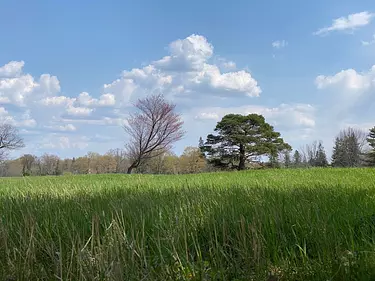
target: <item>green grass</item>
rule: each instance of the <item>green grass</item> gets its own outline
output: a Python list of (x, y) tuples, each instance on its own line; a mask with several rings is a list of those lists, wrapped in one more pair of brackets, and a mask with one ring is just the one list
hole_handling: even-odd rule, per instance
[(0, 179), (0, 281), (5, 280), (375, 280), (375, 169), (311, 169), (307, 170), (271, 170), (182, 176), (100, 175)]

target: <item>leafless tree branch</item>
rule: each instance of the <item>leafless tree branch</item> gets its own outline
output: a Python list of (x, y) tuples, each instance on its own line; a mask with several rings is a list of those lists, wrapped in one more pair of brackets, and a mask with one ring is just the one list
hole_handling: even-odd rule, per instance
[(0, 160), (4, 159), (9, 151), (19, 149), (24, 147), (24, 143), (22, 138), (19, 135), (18, 129), (9, 124), (5, 123), (1, 124), (0, 125)]
[(143, 162), (151, 158), (156, 157), (172, 147), (173, 143), (181, 139), (185, 133), (182, 129), (183, 122), (180, 117), (180, 115), (174, 112), (175, 108), (175, 105), (164, 100), (164, 98), (160, 93), (143, 99), (139, 99), (135, 105), (138, 110), (136, 114), (131, 114), (127, 120), (128, 124), (124, 126), (125, 132), (130, 136), (130, 140), (126, 147), (126, 152), (128, 157), (131, 161), (131, 165), (128, 169), (128, 173), (131, 173), (132, 169), (136, 168)]

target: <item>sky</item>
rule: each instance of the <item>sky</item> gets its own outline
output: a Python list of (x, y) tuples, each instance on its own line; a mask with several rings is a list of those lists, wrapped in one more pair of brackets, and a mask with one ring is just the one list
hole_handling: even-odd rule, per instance
[(37, 154), (50, 153), (63, 157), (77, 157), (92, 151), (103, 153), (112, 148), (122, 148), (128, 139), (122, 127), (136, 100), (155, 93), (162, 93), (167, 100), (176, 104), (176, 109), (182, 116), (186, 136), (174, 145), (174, 152), (181, 154), (185, 146), (197, 146), (199, 137), (205, 139), (224, 115), (229, 113), (248, 114), (253, 113), (262, 114), (266, 119), (294, 149), (320, 139), (330, 155), (334, 139), (340, 130), (349, 126), (367, 130), (375, 125), (375, 2), (371, 0), (349, 0), (284, 1), (274, 0), (254, 1), (240, 0), (234, 1), (206, 0), (174, 1), (170, 0), (98, 1), (0, 0), (0, 122), (7, 122), (17, 127), (25, 142), (25, 148), (12, 153), (13, 158), (25, 153)]

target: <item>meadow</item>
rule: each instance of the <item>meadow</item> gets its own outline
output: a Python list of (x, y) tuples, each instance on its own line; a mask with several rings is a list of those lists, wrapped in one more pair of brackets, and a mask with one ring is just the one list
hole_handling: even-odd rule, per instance
[(375, 169), (293, 169), (289, 170), (269, 170), (191, 175), (97, 175), (46, 177), (0, 178), (0, 280), (205, 280), (375, 280)]

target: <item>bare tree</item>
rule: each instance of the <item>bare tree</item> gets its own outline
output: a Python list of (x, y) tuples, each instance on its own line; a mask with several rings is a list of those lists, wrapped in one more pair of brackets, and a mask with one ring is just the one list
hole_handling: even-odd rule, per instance
[(22, 167), (22, 172), (23, 176), (27, 175), (31, 175), (32, 167), (37, 158), (36, 156), (29, 154), (25, 154), (21, 156), (20, 159)]
[(24, 147), (24, 143), (22, 138), (19, 135), (18, 129), (13, 126), (9, 124), (3, 123), (4, 124), (0, 124), (0, 160), (3, 160), (7, 155), (8, 151), (19, 149)]
[(131, 164), (128, 168), (127, 173), (129, 174), (143, 162), (153, 157), (156, 157), (172, 147), (173, 143), (181, 139), (185, 133), (182, 129), (183, 122), (180, 117), (180, 115), (174, 112), (175, 106), (174, 104), (167, 102), (161, 94), (157, 94), (143, 99), (139, 99), (135, 105), (139, 112), (130, 115), (127, 120), (128, 124), (124, 126), (125, 132), (130, 136), (130, 140), (126, 147), (126, 152)]
[(58, 156), (49, 154), (45, 154), (40, 157), (39, 162), (40, 167), (41, 175), (58, 175), (61, 173), (60, 168), (60, 159)]
[(125, 150), (118, 148), (116, 149), (112, 149), (107, 152), (106, 155), (109, 155), (114, 158), (116, 162), (116, 166), (115, 173), (122, 173), (126, 172), (126, 166), (127, 166), (126, 162), (127, 162)]

